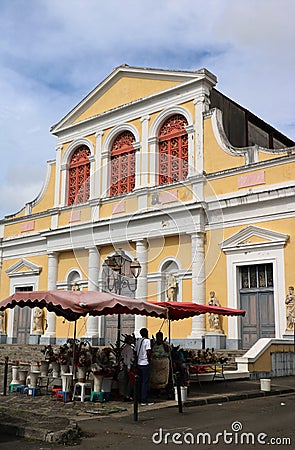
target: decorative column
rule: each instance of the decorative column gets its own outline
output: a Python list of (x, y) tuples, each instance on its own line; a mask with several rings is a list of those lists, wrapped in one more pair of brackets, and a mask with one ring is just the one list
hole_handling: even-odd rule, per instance
[(94, 196), (99, 199), (101, 196), (101, 163), (102, 145), (102, 141), (103, 131), (100, 131), (95, 134), (96, 140), (95, 163), (95, 183), (94, 181), (95, 189), (94, 187), (95, 192)]
[(88, 157), (90, 164), (90, 181), (89, 179), (90, 187), (90, 191), (89, 200), (95, 198), (95, 157), (96, 156), (92, 155)]
[[(96, 246), (93, 246), (88, 249), (88, 291), (98, 291), (99, 267), (100, 264), (99, 259), (99, 252)], [(86, 333), (85, 338), (90, 341), (92, 345), (100, 345), (99, 338), (101, 337), (99, 331), (101, 327), (101, 317), (88, 316), (86, 326)]]
[(185, 127), (186, 130), (188, 134), (188, 177), (194, 176), (195, 172), (195, 157), (194, 138), (194, 125), (190, 125)]
[[(54, 312), (47, 311), (46, 322), (47, 320), (47, 326), (46, 330), (44, 334), (40, 339), (40, 344), (45, 345), (51, 344), (55, 344), (56, 338), (56, 316)], [(50, 252), (48, 255), (48, 290), (55, 290), (56, 288), (57, 277), (58, 263), (58, 252)]]
[[(192, 301), (201, 304), (205, 304), (205, 260), (204, 239), (205, 233), (201, 231), (191, 234), (192, 258)], [(202, 348), (202, 338), (205, 332), (205, 315), (201, 314), (192, 318), (192, 332), (190, 338), (198, 340), (197, 344), (199, 348)]]
[(202, 175), (204, 168), (204, 160), (203, 156), (204, 152), (204, 119), (203, 114), (209, 110), (210, 103), (209, 99), (210, 91), (204, 87), (202, 87), (199, 93), (194, 100), (195, 108), (196, 135), (196, 146), (195, 165), (195, 169), (196, 173)]
[(148, 139), (148, 141), (150, 148), (150, 175), (149, 173), (150, 180), (149, 185), (152, 186), (156, 186), (158, 183), (158, 160), (157, 147), (158, 139), (157, 137), (153, 137)]
[[(147, 281), (147, 276), (148, 248), (146, 239), (143, 239), (136, 241), (136, 256), (141, 265), (141, 271), (140, 275), (137, 280), (137, 284), (136, 297), (147, 301), (148, 290)], [(146, 327), (147, 321), (146, 316), (135, 315), (135, 333), (136, 337), (139, 337), (139, 333), (140, 329)]]
[(61, 201), (60, 196), (60, 190), (61, 172), (61, 168), (62, 146), (58, 146), (56, 149), (56, 167), (55, 184), (54, 203), (54, 207), (58, 207), (59, 206)]
[(140, 149), (141, 145), (140, 142), (135, 142), (133, 143), (133, 147), (135, 150), (135, 189), (139, 189), (141, 186), (141, 154)]
[(100, 164), (102, 177), (101, 188), (101, 197), (107, 197), (109, 194), (109, 178), (110, 162), (108, 149), (103, 149), (101, 153), (101, 160)]
[(148, 125), (150, 118), (150, 116), (146, 115), (148, 116), (144, 116), (141, 118), (142, 128), (142, 145), (141, 154), (142, 152), (141, 159), (141, 165), (142, 169), (141, 174), (141, 187), (144, 187), (148, 185), (149, 179), (149, 165), (148, 144)]

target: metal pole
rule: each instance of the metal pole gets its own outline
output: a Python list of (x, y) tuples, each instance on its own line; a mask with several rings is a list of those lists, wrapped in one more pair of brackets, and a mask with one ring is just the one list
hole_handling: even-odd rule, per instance
[(134, 401), (133, 405), (134, 409), (134, 421), (138, 421), (138, 399), (139, 381), (139, 376), (137, 375), (135, 375), (134, 380), (134, 390), (133, 395)]
[(178, 407), (179, 413), (181, 413), (183, 412), (182, 405), (181, 393), (180, 380), (180, 374), (178, 371), (175, 375), (176, 379), (177, 394), (178, 400)]
[(7, 392), (7, 387), (8, 371), (8, 356), (6, 356), (5, 359), (4, 372), (3, 391), (3, 395), (6, 396)]
[[(120, 354), (120, 344), (121, 326), (121, 316), (122, 315), (118, 314), (117, 331), (117, 346), (116, 344), (117, 349), (116, 356), (118, 367), (119, 370)], [(118, 283), (118, 287), (117, 292), (120, 296), (121, 294), (121, 271), (122, 269), (121, 266), (117, 277)]]
[(76, 343), (76, 329), (77, 323), (75, 319), (74, 324), (74, 334), (73, 349), (72, 366), (72, 385), (74, 388), (75, 372), (75, 361)]

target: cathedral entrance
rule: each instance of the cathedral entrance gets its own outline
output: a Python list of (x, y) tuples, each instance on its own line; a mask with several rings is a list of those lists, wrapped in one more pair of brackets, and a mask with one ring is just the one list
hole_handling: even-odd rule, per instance
[(240, 287), (239, 291), (240, 299), (240, 308), (246, 310), (246, 315), (241, 322), (241, 327), (242, 349), (249, 349), (259, 338), (270, 338), (275, 337), (274, 299), (273, 288), (273, 264), (260, 264), (258, 265), (241, 266), (239, 269), (239, 279)]

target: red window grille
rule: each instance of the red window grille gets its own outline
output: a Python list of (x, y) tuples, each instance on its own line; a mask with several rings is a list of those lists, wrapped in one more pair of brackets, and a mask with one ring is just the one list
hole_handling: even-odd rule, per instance
[(188, 135), (185, 129), (187, 125), (187, 120), (182, 115), (172, 115), (161, 127), (158, 138), (159, 138), (159, 183), (160, 185), (172, 182), (183, 180), (188, 176)]
[(121, 194), (125, 194), (132, 191), (135, 186), (135, 150), (133, 146), (135, 139), (134, 135), (128, 131), (124, 131), (117, 136), (112, 146), (111, 153), (111, 172), (110, 195), (115, 196)]
[(90, 150), (86, 146), (82, 146), (75, 150), (70, 160), (69, 173), (68, 205), (78, 204), (86, 202), (89, 198), (90, 192), (90, 161), (89, 163)]

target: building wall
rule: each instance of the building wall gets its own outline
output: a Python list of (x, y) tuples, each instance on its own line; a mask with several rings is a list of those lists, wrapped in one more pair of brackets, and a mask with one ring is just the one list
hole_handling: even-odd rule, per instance
[[(139, 284), (138, 295), (145, 295), (149, 301), (163, 300), (163, 280), (165, 276), (165, 263), (172, 261), (178, 284), (178, 301), (208, 302), (210, 291), (214, 290), (222, 306), (239, 307), (236, 283), (236, 269), (243, 260), (249, 264), (270, 260), (274, 265), (276, 284), (274, 296), (276, 316), (276, 333), (280, 338), (285, 332), (285, 308), (284, 301), (286, 286), (294, 284), (292, 266), (294, 250), (294, 148), (284, 148), (291, 141), (275, 133), (275, 147), (282, 143), (281, 149), (263, 148), (270, 129), (254, 118), (248, 125), (249, 136), (245, 136), (245, 110), (217, 93), (209, 97), (216, 82), (213, 75), (205, 71), (190, 74), (135, 71), (125, 67), (111, 75), (51, 130), (57, 136), (56, 159), (48, 163), (46, 180), (39, 196), (21, 211), (3, 220), (1, 249), (1, 297), (8, 296), (17, 284), (25, 285), (27, 280), (38, 280), (34, 287), (40, 289), (69, 289), (73, 273), (78, 276), (81, 289), (93, 288), (90, 280), (94, 270), (98, 289), (102, 286), (102, 262), (120, 246), (133, 258), (143, 256), (138, 252), (142, 242), (146, 245), (147, 275)], [(164, 119), (175, 113), (186, 116), (189, 142), (189, 177), (185, 180), (158, 187), (157, 168), (157, 133)], [(109, 197), (108, 187), (109, 155), (112, 139), (123, 129), (131, 130), (135, 137), (137, 174), (135, 190), (125, 196)], [(67, 207), (67, 178), (68, 162), (73, 151), (82, 143), (90, 149), (91, 185), (89, 202)], [(199, 317), (171, 324), (173, 339), (196, 339), (198, 346), (209, 327), (207, 317)], [(102, 337), (103, 327), (99, 319), (81, 319), (77, 326), (79, 336)], [(240, 331), (237, 319), (224, 317), (222, 323), (223, 331), (233, 346), (240, 346)], [(47, 339), (68, 337), (74, 331), (71, 326), (51, 317)], [(161, 327), (161, 321), (154, 319), (141, 320), (137, 325), (147, 323), (152, 334)], [(33, 264), (29, 267), (21, 266), (18, 274), (6, 272), (23, 259)], [(93, 248), (98, 249), (97, 268), (93, 269)], [(255, 146), (244, 147), (248, 138)]]

